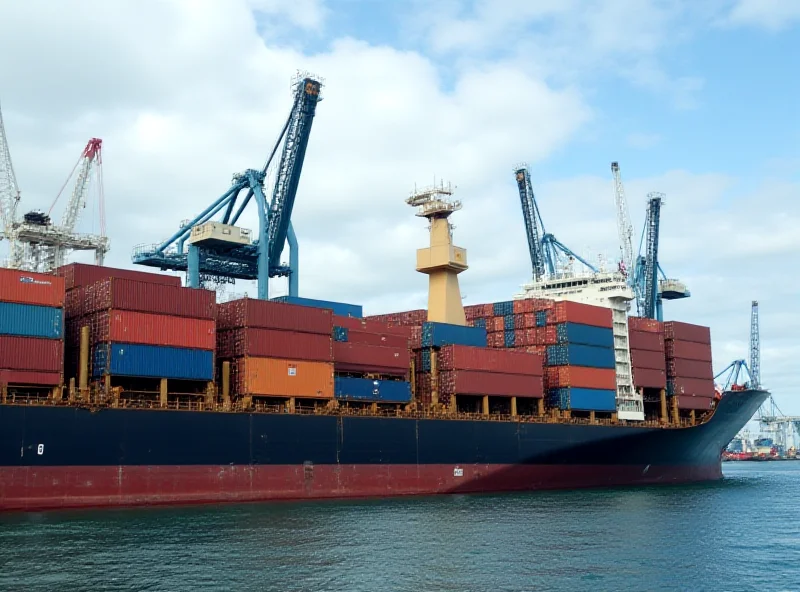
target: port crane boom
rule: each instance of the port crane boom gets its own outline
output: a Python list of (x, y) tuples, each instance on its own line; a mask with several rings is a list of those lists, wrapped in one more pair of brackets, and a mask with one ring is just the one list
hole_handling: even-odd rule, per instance
[(8, 237), (11, 225), (16, 221), (16, 214), (17, 206), (20, 200), (20, 193), (13, 167), (9, 146), (7, 140), (2, 114), (2, 110), (0, 107), (0, 213), (2, 225), (0, 232), (4, 236)]
[[(202, 287), (202, 276), (229, 280), (258, 280), (258, 299), (268, 299), (268, 281), (270, 277), (289, 277), (289, 295), (298, 295), (298, 248), (291, 222), (291, 216), (317, 104), (320, 100), (321, 82), (307, 75), (299, 74), (293, 81), (294, 97), (292, 108), (272, 151), (261, 169), (249, 169), (234, 175), (231, 187), (208, 207), (161, 244), (135, 247), (132, 259), (136, 264), (187, 272), (187, 282), (190, 287)], [(246, 207), (254, 198), (257, 206), (259, 226), (258, 237), (252, 241), (249, 230), (235, 226)], [(270, 202), (266, 197), (264, 185), (267, 173), (283, 140), (283, 147), (276, 170), (276, 179)], [(290, 261), (288, 266), (279, 261), (286, 241), (290, 246)], [(211, 220), (221, 212), (219, 221)]]
[(615, 202), (617, 214), (617, 225), (621, 252), (620, 271), (627, 276), (633, 272), (633, 242), (634, 229), (630, 216), (618, 162), (611, 162), (611, 169), (614, 182)]

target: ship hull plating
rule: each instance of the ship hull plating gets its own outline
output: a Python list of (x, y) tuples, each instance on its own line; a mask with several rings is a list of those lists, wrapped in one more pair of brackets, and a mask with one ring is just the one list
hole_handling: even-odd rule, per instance
[(752, 415), (767, 395), (763, 390), (726, 393), (710, 421), (696, 427), (673, 429), (568, 424), (363, 417), (132, 410), (0, 405), (0, 510), (36, 510), (56, 508), (205, 503), (286, 499), (308, 499), (512, 491), (693, 482), (720, 479), (722, 450)]

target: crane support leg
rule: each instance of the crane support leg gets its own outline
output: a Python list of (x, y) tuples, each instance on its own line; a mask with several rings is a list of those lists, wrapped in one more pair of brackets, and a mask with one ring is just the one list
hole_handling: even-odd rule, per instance
[(269, 228), (268, 214), (269, 210), (260, 182), (256, 178), (257, 171), (249, 170), (246, 172), (250, 178), (250, 186), (254, 193), (258, 207), (259, 217), (258, 272), (258, 299), (267, 300), (269, 292), (269, 269), (270, 249), (268, 232)]
[(188, 259), (187, 263), (188, 267), (187, 272), (187, 285), (191, 288), (200, 288), (200, 248), (195, 245), (189, 245), (188, 250)]
[(663, 301), (662, 299), (659, 295), (656, 300), (656, 318), (659, 322), (663, 322)]
[(289, 296), (294, 297), (299, 296), (299, 259), (298, 242), (291, 221), (288, 226), (287, 235), (287, 239), (290, 250), (290, 261), (289, 265), (290, 269), (289, 282)]

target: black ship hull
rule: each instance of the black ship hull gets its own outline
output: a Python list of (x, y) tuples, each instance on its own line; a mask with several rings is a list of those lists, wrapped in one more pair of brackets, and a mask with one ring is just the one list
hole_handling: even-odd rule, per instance
[(0, 510), (37, 510), (54, 508), (203, 503), (281, 499), (367, 497), (418, 494), (490, 492), (687, 482), (720, 479), (722, 450), (751, 417), (768, 395), (764, 390), (726, 392), (709, 420), (696, 426), (681, 428), (448, 419), (174, 411), (164, 410), (86, 409), (66, 406), (0, 405)]

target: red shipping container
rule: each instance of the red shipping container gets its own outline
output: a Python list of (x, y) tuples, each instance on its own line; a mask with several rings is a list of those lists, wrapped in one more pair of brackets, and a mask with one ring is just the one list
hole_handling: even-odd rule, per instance
[(373, 333), (389, 334), (402, 336), (411, 339), (413, 326), (393, 325), (383, 321), (379, 321), (368, 319), (363, 319), (352, 317), (345, 317), (333, 314), (332, 319), (333, 325), (346, 328), (349, 330), (362, 331)]
[(555, 323), (570, 322), (608, 328), (612, 328), (613, 326), (611, 309), (577, 302), (567, 301), (557, 301), (554, 306), (555, 314)]
[(362, 331), (348, 330), (348, 342), (353, 343), (359, 343), (371, 345), (392, 347), (409, 348), (409, 338), (401, 335)]
[(630, 349), (642, 350), (658, 352), (665, 352), (665, 342), (663, 334), (636, 330), (631, 330), (629, 333), (629, 343)]
[(329, 362), (333, 360), (332, 341), (331, 337), (326, 335), (257, 328), (240, 328), (232, 330), (220, 331), (218, 357), (223, 358), (231, 358), (244, 356), (309, 361)]
[(706, 411), (711, 409), (713, 400), (713, 397), (705, 397), (685, 395), (679, 395), (677, 398), (677, 405), (680, 410), (701, 410)]
[(494, 396), (543, 397), (543, 381), (541, 376), (530, 376), (515, 374), (505, 374), (475, 371), (458, 370), (454, 371), (441, 372), (439, 376), (439, 389), (441, 393), (449, 395), (487, 395)]
[(527, 345), (526, 337), (524, 331), (521, 330), (514, 333), (514, 347), (519, 348)]
[(711, 345), (687, 341), (671, 340), (666, 340), (665, 345), (666, 359), (678, 358), (710, 362), (712, 361)]
[(59, 372), (35, 372), (27, 371), (5, 370), (0, 369), (0, 385), (38, 386), (60, 386), (63, 382), (63, 375)]
[(244, 327), (262, 328), (331, 335), (333, 329), (332, 314), (329, 309), (322, 309), (284, 303), (245, 298), (220, 304), (218, 325), (220, 330)]
[(507, 350), (493, 350), (479, 347), (456, 345), (449, 345), (441, 348), (439, 356), (439, 366), (441, 370), (470, 370), (511, 374), (521, 374), (539, 376), (543, 375), (543, 365), (541, 356), (521, 351)]
[(513, 316), (514, 322), (514, 329), (516, 330), (520, 330), (524, 328), (524, 315), (522, 314), (516, 314)]
[(630, 316), (628, 319), (629, 330), (634, 331), (638, 331), (650, 333), (664, 333), (664, 323), (654, 319)]
[(184, 288), (124, 279), (110, 278), (88, 286), (86, 290), (86, 313), (112, 309), (124, 310), (193, 318), (216, 319), (216, 295), (213, 291), (201, 289)]
[(674, 321), (669, 321), (664, 324), (665, 334), (666, 339), (671, 340), (678, 340), (706, 344), (711, 344), (710, 331), (709, 327)]
[(678, 377), (670, 378), (672, 385), (672, 395), (691, 395), (703, 397), (713, 397), (715, 393), (714, 380)]
[(575, 366), (552, 366), (547, 368), (547, 378), (548, 388), (566, 387), (589, 388), (593, 389), (616, 390), (616, 371), (612, 369), (595, 368)]
[(533, 299), (522, 299), (518, 300), (513, 300), (513, 311), (515, 314), (526, 313), (530, 313), (534, 312), (534, 303)]
[(664, 352), (638, 350), (632, 349), (630, 350), (631, 356), (631, 363), (633, 367), (645, 369), (651, 369), (664, 371), (666, 368), (666, 361)]
[(0, 268), (0, 301), (54, 307), (64, 307), (65, 291), (64, 279), (53, 275), (22, 271), (13, 269)]
[(411, 329), (410, 345), (412, 349), (420, 349), (422, 346), (422, 329), (421, 325), (410, 327)]
[(711, 362), (692, 360), (677, 358), (671, 358), (668, 363), (667, 370), (668, 376), (673, 377), (693, 378), (711, 380), (713, 379), (713, 368)]
[(146, 282), (176, 287), (181, 287), (181, 277), (148, 272), (78, 263), (72, 263), (56, 269), (55, 273), (59, 276), (64, 278), (66, 290), (76, 287), (89, 285), (110, 278), (119, 278), (142, 282)]
[(0, 335), (0, 367), (9, 370), (19, 370), (39, 372), (54, 372), (61, 373), (63, 370), (64, 342), (59, 340)]
[(487, 319), (486, 328), (488, 332), (501, 332), (505, 330), (504, 317), (502, 316), (493, 316)]
[(85, 289), (82, 287), (77, 287), (66, 292), (64, 305), (65, 313), (65, 318), (68, 319), (81, 316), (86, 314), (86, 298)]
[(666, 389), (667, 383), (666, 374), (664, 370), (651, 369), (632, 367), (633, 377), (633, 383), (635, 388), (643, 388)]
[(380, 373), (394, 375), (406, 375), (410, 369), (410, 352), (405, 348), (399, 348), (369, 345), (356, 343), (339, 342), (333, 341), (333, 348), (334, 363), (336, 371), (347, 371), (369, 373)]
[(216, 349), (216, 324), (214, 320), (159, 315), (129, 311), (101, 311), (77, 322), (79, 335), (79, 327), (84, 324), (89, 324), (92, 343), (112, 341), (117, 342), (197, 349), (212, 350)]

